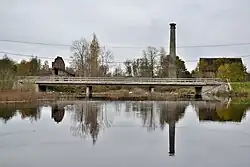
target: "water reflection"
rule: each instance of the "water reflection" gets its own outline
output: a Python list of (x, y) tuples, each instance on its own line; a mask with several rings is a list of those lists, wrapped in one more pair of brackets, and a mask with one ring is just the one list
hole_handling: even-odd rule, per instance
[[(170, 156), (175, 155), (175, 140), (176, 124), (184, 117), (185, 111), (188, 106), (193, 106), (197, 114), (199, 121), (232, 122), (241, 122), (244, 118), (249, 107), (249, 104), (239, 104), (241, 105), (233, 104), (229, 105), (218, 102), (197, 101), (193, 102), (184, 101), (152, 102), (119, 102), (85, 101), (84, 102), (70, 103), (69, 104), (61, 103), (51, 104), (51, 119), (57, 123), (61, 123), (69, 114), (72, 123), (69, 128), (73, 136), (85, 139), (89, 137), (91, 138), (93, 144), (96, 144), (101, 132), (105, 129), (114, 127), (115, 126), (125, 126), (123, 125), (117, 125), (113, 124), (114, 120), (120, 115), (125, 114), (136, 119), (141, 121), (140, 125), (149, 132), (152, 132), (159, 128), (163, 131), (168, 126), (169, 146), (169, 152)], [(19, 114), (22, 120), (28, 118), (31, 122), (39, 120), (41, 117), (41, 107), (9, 107), (1, 106), (0, 111), (0, 119), (6, 124)]]
[(188, 103), (182, 103), (170, 102), (172, 103), (161, 104), (160, 111), (160, 120), (161, 128), (163, 129), (166, 122), (169, 126), (169, 153), (171, 156), (175, 154), (175, 126), (178, 121), (184, 116), (185, 110), (188, 105)]
[(81, 138), (85, 138), (90, 135), (92, 137), (93, 143), (94, 144), (96, 143), (98, 136), (98, 135), (100, 128), (100, 120), (103, 119), (100, 114), (101, 114), (100, 109), (101, 105), (97, 103), (87, 102), (86, 103), (82, 103), (78, 104), (75, 105), (75, 111), (73, 112), (73, 116), (72, 118), (75, 123), (71, 128), (70, 128), (73, 133), (74, 136), (80, 136)]
[(41, 116), (41, 112), (39, 108), (40, 107), (33, 106), (27, 107), (21, 108), (23, 107), (11, 106), (1, 106), (0, 109), (0, 120), (3, 120), (4, 124), (7, 124), (8, 120), (9, 121), (16, 116), (19, 115), (21, 116), (21, 119), (25, 119), (28, 118), (31, 122), (39, 120)]
[(244, 118), (249, 107), (249, 104), (232, 104), (229, 106), (225, 105), (227, 104), (218, 103), (214, 103), (208, 102), (204, 105), (196, 106), (196, 110), (199, 120), (200, 121), (204, 122), (205, 121), (225, 122), (241, 122)]
[(64, 106), (57, 104), (53, 106), (52, 107), (51, 114), (51, 118), (54, 119), (54, 120), (56, 123), (60, 123), (63, 119), (65, 112)]

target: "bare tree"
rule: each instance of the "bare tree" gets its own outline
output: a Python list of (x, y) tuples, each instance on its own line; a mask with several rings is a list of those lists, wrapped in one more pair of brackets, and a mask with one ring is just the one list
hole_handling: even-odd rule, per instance
[(158, 50), (154, 47), (148, 47), (146, 51), (143, 52), (145, 59), (147, 59), (148, 65), (148, 69), (150, 73), (150, 77), (154, 77), (155, 75), (156, 65), (157, 63), (156, 58), (158, 54)]
[(113, 55), (111, 51), (105, 48), (101, 48), (98, 41), (97, 36), (93, 33), (93, 38), (91, 42), (89, 42), (85, 39), (82, 38), (73, 42), (71, 49), (73, 53), (73, 56), (71, 56), (72, 61), (71, 64), (72, 68), (77, 72), (79, 76), (86, 76), (84, 77), (93, 76), (105, 76), (108, 74), (109, 68), (109, 64), (113, 59)]
[(126, 69), (125, 70), (125, 74), (128, 76), (132, 76), (132, 61), (128, 60), (127, 59), (124, 63)]
[(111, 66), (109, 65), (112, 63), (113, 59), (113, 54), (110, 50), (105, 48), (104, 46), (101, 50), (101, 51), (99, 59), (100, 68), (99, 71), (101, 76), (107, 76)]
[(170, 56), (166, 54), (166, 52), (164, 48), (162, 47), (160, 50), (160, 58), (159, 65), (157, 69), (158, 69), (157, 72), (159, 77), (168, 77), (168, 72), (170, 61)]
[(89, 44), (87, 40), (83, 38), (82, 38), (79, 40), (73, 41), (73, 43), (71, 47), (71, 52), (72, 50), (73, 54), (71, 57), (72, 60), (71, 65), (74, 70), (77, 71), (78, 75), (81, 76), (89, 76), (90, 72), (89, 61), (90, 63), (90, 49)]
[(118, 77), (119, 77), (123, 76), (123, 72), (121, 66), (122, 65), (119, 65), (114, 69), (113, 76)]
[(43, 65), (42, 68), (43, 70), (48, 71), (49, 71), (49, 64), (47, 60), (46, 60)]

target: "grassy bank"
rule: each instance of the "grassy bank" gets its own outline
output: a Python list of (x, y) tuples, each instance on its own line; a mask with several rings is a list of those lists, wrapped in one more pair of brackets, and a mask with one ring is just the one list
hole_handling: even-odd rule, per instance
[(250, 95), (250, 82), (233, 82), (231, 83), (232, 89), (232, 95), (235, 96), (240, 97), (244, 96), (245, 97), (249, 97)]
[(0, 103), (15, 103), (30, 102), (34, 102), (38, 99), (42, 99), (44, 98), (48, 99), (52, 99), (56, 97), (56, 94), (46, 93), (41, 93), (43, 92), (38, 93), (31, 91), (24, 92), (20, 91), (10, 91), (6, 92), (0, 92)]

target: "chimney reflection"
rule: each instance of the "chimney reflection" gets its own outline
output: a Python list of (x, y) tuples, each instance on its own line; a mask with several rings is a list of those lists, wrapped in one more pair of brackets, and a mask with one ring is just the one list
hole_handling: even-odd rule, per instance
[(160, 120), (161, 128), (164, 129), (166, 122), (169, 126), (169, 154), (170, 156), (174, 156), (175, 154), (175, 127), (177, 122), (184, 116), (185, 110), (188, 104), (187, 103), (173, 102), (166, 102), (160, 106)]
[[(169, 128), (168, 130), (169, 136), (169, 155), (174, 157), (175, 153), (175, 128), (176, 124), (184, 115), (185, 110), (188, 104), (187, 102), (182, 103), (175, 101), (171, 101), (173, 102), (158, 103), (156, 107), (153, 103), (133, 103), (133, 105), (132, 109), (135, 113), (135, 111), (140, 111), (141, 118), (143, 122), (143, 126), (147, 127), (148, 131), (152, 131), (156, 129), (157, 125), (156, 120), (155, 118), (159, 117), (159, 124), (162, 131), (167, 123)], [(161, 112), (156, 112), (159, 111)]]
[(175, 154), (175, 124), (177, 124), (173, 121), (169, 123), (169, 154), (170, 156), (174, 156)]

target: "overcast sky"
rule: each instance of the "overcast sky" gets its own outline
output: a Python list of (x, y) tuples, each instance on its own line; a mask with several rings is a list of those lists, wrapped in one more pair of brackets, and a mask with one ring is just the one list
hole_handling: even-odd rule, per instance
[[(147, 46), (164, 46), (168, 52), (169, 30), (169, 23), (174, 21), (177, 25), (177, 46), (241, 43), (250, 42), (250, 0), (146, 0), (59, 0), (0, 0), (0, 40), (14, 40), (50, 43), (71, 44), (73, 40), (85, 37), (90, 40), (93, 32), (96, 33), (101, 44), (109, 47), (114, 53), (115, 61), (123, 61), (129, 58), (135, 58), (141, 56), (141, 50)], [(196, 62), (190, 62), (190, 60), (197, 60), (201, 57), (237, 57), (250, 55), (250, 45), (238, 46), (210, 48), (178, 48), (177, 52), (183, 60), (189, 61), (186, 64), (189, 70), (195, 68)], [(70, 57), (71, 53), (68, 47), (62, 47), (20, 44), (0, 42), (0, 51), (17, 53), (54, 58), (59, 55), (66, 59)], [(245, 64), (250, 68), (250, 56), (243, 59)], [(138, 48), (114, 48), (114, 46), (130, 46)], [(25, 58), (18, 56), (10, 56), (18, 60)]]

